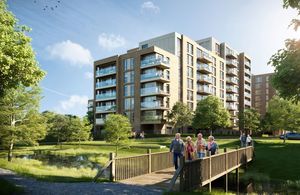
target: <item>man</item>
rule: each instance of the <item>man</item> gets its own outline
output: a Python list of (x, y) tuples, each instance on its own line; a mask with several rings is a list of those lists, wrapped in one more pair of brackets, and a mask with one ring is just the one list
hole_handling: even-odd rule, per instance
[(172, 141), (170, 147), (170, 152), (173, 152), (173, 160), (176, 171), (178, 168), (178, 158), (182, 157), (184, 152), (184, 143), (180, 138), (180, 133), (176, 133), (175, 136), (175, 137)]
[(246, 133), (242, 133), (241, 137), (240, 135), (241, 147), (246, 147), (246, 144), (247, 138), (245, 134)]
[(205, 152), (206, 142), (201, 133), (200, 132), (197, 136), (197, 140), (195, 145), (196, 145), (197, 152), (198, 158), (204, 158), (205, 156)]

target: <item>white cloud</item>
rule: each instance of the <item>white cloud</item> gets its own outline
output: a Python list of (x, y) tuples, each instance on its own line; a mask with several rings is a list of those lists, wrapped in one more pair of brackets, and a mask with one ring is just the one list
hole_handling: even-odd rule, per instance
[(64, 61), (68, 62), (72, 65), (78, 66), (81, 67), (85, 65), (89, 65), (89, 66), (93, 65), (93, 59), (91, 54), (89, 50), (81, 46), (80, 44), (67, 40), (68, 41), (63, 41), (49, 46), (46, 48), (52, 58), (58, 58)]
[(93, 74), (92, 72), (85, 72), (84, 76), (85, 74), (85, 78), (90, 79), (92, 79), (94, 75)]
[(159, 13), (160, 9), (158, 6), (154, 5), (155, 4), (151, 1), (146, 1), (148, 2), (144, 2), (141, 6), (141, 10), (143, 14), (144, 11), (149, 11), (155, 13)]
[(125, 38), (119, 35), (111, 34), (101, 33), (98, 38), (98, 44), (103, 48), (107, 50), (111, 50), (125, 46), (126, 42)]
[(76, 115), (83, 116), (86, 114), (87, 110), (88, 99), (90, 99), (86, 96), (73, 95), (68, 98), (70, 99), (60, 101), (59, 104), (59, 106), (54, 108), (55, 111), (62, 114), (71, 114)]

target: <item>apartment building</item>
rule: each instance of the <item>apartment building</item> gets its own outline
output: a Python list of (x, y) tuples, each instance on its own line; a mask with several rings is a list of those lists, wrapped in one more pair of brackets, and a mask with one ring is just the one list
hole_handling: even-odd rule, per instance
[(274, 73), (268, 73), (266, 74), (252, 75), (252, 107), (255, 108), (260, 114), (262, 118), (265, 114), (267, 109), (268, 102), (275, 94), (276, 96), (276, 91), (272, 86), (270, 80), (270, 79), (273, 74)]
[(202, 45), (201, 42), (195, 41), (182, 34), (175, 32), (144, 41), (139, 43), (139, 47), (127, 51), (127, 53), (122, 55), (118, 55), (103, 59), (94, 62), (94, 88), (95, 110), (95, 122), (96, 130), (100, 130), (104, 122), (105, 117), (111, 113), (120, 113), (129, 117), (135, 131), (144, 131), (147, 133), (170, 133), (172, 126), (168, 124), (165, 117), (167, 113), (177, 101), (185, 102), (192, 110), (195, 110), (198, 101), (204, 99), (209, 95), (213, 95), (219, 97), (225, 106), (229, 109), (232, 114), (232, 124), (234, 128), (237, 124), (237, 120), (239, 89), (239, 74), (238, 70), (239, 62), (239, 55), (232, 50), (228, 51), (223, 51), (220, 44), (218, 52)]
[(200, 45), (224, 59), (226, 63), (226, 107), (229, 111), (231, 115), (231, 120), (235, 128), (239, 125), (239, 129), (242, 130), (244, 125), (238, 122), (238, 117), (239, 113), (243, 113), (244, 109), (251, 107), (251, 60), (249, 56), (242, 52), (240, 53), (231, 47), (226, 43), (222, 43), (212, 37), (202, 39), (196, 42), (200, 44)]

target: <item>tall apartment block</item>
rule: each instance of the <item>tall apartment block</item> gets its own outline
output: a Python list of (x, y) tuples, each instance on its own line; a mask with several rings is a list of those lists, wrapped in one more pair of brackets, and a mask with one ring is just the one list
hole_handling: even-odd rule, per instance
[[(132, 124), (135, 131), (144, 131), (147, 133), (170, 133), (172, 126), (168, 124), (165, 117), (167, 113), (178, 100), (185, 103), (194, 111), (196, 107), (197, 101), (204, 99), (209, 95), (218, 96), (232, 114), (232, 126), (237, 127), (237, 117), (239, 97), (246, 98), (243, 94), (239, 96), (239, 86), (245, 87), (246, 78), (241, 79), (245, 82), (241, 86), (239, 77), (241, 73), (239, 70), (241, 60), (244, 56), (243, 63), (248, 62), (250, 72), (250, 59), (243, 54), (238, 54), (224, 44), (219, 44), (217, 49), (212, 49), (203, 41), (195, 41), (184, 35), (175, 32), (147, 40), (139, 43), (139, 47), (127, 51), (127, 53), (99, 60), (94, 62), (94, 84), (95, 114), (95, 127), (98, 132), (103, 125), (105, 117), (111, 113), (119, 113), (128, 116)], [(249, 102), (243, 101), (243, 107)], [(231, 50), (222, 50), (222, 46), (225, 48)], [(246, 65), (242, 70), (246, 71)], [(218, 46), (214, 43), (213, 47)]]
[(265, 115), (267, 107), (268, 102), (275, 94), (276, 96), (276, 91), (272, 86), (270, 82), (270, 79), (273, 74), (274, 73), (267, 73), (269, 74), (252, 75), (252, 107), (256, 109), (260, 114), (263, 117)]
[(226, 66), (226, 107), (231, 114), (231, 118), (234, 128), (239, 124), (239, 129), (243, 130), (244, 125), (238, 122), (238, 115), (243, 113), (244, 109), (251, 107), (251, 58), (244, 53), (240, 53), (231, 47), (226, 43), (221, 43), (214, 38), (210, 37), (205, 39), (203, 39), (196, 42), (207, 49), (211, 52), (219, 56), (225, 60)]

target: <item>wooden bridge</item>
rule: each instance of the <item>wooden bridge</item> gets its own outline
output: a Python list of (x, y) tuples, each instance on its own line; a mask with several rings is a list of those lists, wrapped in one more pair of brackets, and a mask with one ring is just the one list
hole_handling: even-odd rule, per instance
[(208, 156), (202, 159), (198, 159), (190, 161), (184, 161), (184, 158), (180, 159), (180, 165), (176, 172), (173, 165), (173, 157), (172, 153), (168, 152), (151, 153), (151, 150), (148, 150), (148, 154), (119, 158), (115, 158), (111, 152), (109, 164), (110, 176), (111, 181), (117, 181), (123, 183), (136, 185), (151, 186), (157, 187), (169, 190), (189, 191), (209, 184), (209, 189), (211, 192), (211, 182), (225, 175), (225, 183), (226, 185), (225, 190), (227, 193), (228, 185), (228, 175), (231, 171), (236, 170), (237, 176), (238, 179), (238, 168), (246, 164), (253, 159), (254, 147), (249, 145), (249, 147), (241, 148), (228, 151), (225, 148), (223, 153), (212, 155), (208, 154)]

